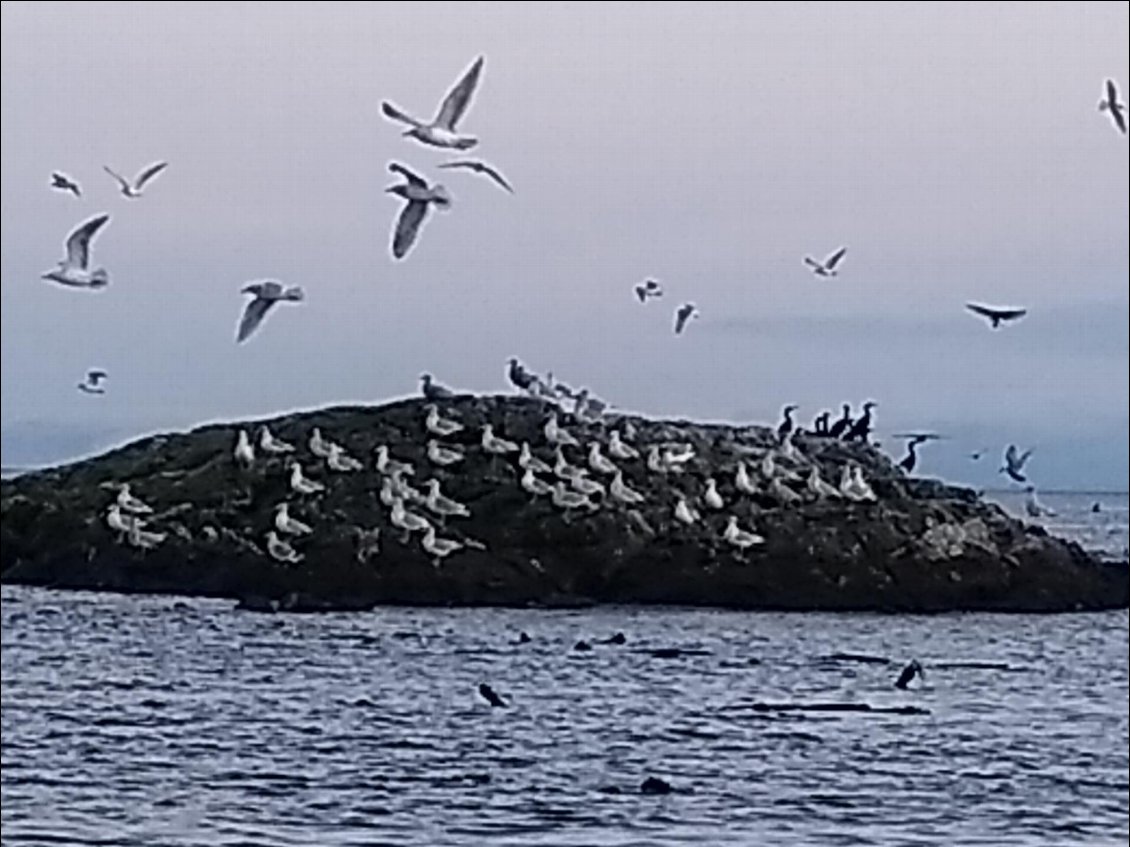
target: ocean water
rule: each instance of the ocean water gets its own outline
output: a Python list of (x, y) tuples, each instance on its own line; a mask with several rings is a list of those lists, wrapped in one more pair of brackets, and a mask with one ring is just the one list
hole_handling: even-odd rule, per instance
[[(801, 845), (1125, 845), (1128, 835), (1128, 616), (1125, 612), (1044, 616), (971, 614), (931, 616), (742, 613), (698, 610), (608, 608), (572, 611), (383, 609), (359, 615), (255, 615), (219, 601), (74, 593), (7, 587), (2, 590), (0, 837), (3, 844), (222, 845)], [(891, 683), (910, 657), (925, 665), (925, 679), (903, 692)], [(638, 787), (648, 775), (666, 779), (676, 790), (665, 796), (642, 795)], [(510, 701), (507, 708), (490, 708), (475, 692), (486, 681)], [(627, 643), (575, 651), (578, 639), (598, 640), (623, 631)], [(869, 705), (872, 711), (781, 710), (821, 704)], [(649, 651), (665, 646), (688, 651), (674, 657)]]
[[(1052, 516), (1030, 517), (1025, 512), (1026, 493), (1022, 490), (988, 491), (985, 499), (998, 503), (1009, 513), (1027, 522), (1041, 525), (1052, 534), (1076, 541), (1087, 549), (1095, 551), (1108, 558), (1126, 559), (1130, 550), (1130, 495), (1124, 492), (1037, 492), (1038, 502), (1056, 513)], [(1098, 511), (1093, 510), (1097, 503)]]

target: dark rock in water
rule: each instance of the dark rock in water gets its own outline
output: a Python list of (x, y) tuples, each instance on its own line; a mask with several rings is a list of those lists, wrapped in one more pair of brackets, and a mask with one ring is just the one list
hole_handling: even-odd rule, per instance
[(513, 643), (520, 644), (525, 644), (530, 643), (532, 639), (525, 631), (521, 631), (517, 640)]
[(836, 712), (911, 715), (930, 715), (929, 710), (914, 706), (879, 707), (863, 703), (803, 703), (771, 704), (758, 702), (748, 707), (755, 712)]
[(857, 654), (836, 652), (827, 657), (827, 661), (840, 662), (854, 662), (870, 664), (890, 664), (891, 660), (887, 658), (862, 654)]
[(665, 795), (673, 792), (673, 788), (671, 784), (660, 778), (649, 776), (643, 782), (640, 787), (641, 794), (656, 795)]
[(710, 651), (690, 648), (665, 647), (663, 648), (654, 648), (642, 651), (655, 658), (666, 659), (674, 659), (686, 656), (706, 656), (711, 655)]
[(620, 787), (613, 785), (609, 786), (603, 786), (598, 789), (600, 793), (611, 795), (619, 795), (623, 793)]
[(576, 651), (585, 652), (593, 650), (592, 645), (585, 641), (581, 640), (574, 645), (573, 650)]
[[(1125, 562), (1104, 563), (1078, 546), (1031, 529), (968, 489), (907, 476), (870, 445), (800, 435), (796, 444), (825, 480), (836, 482), (847, 463), (857, 464), (877, 495), (877, 502), (821, 501), (799, 490), (803, 503), (783, 508), (769, 495), (741, 495), (732, 484), (739, 460), (756, 476), (759, 459), (776, 438), (772, 429), (633, 419), (637, 447), (689, 443), (695, 454), (680, 473), (652, 474), (643, 459), (619, 462), (626, 483), (647, 499), (630, 507), (604, 500), (597, 509), (564, 514), (543, 497), (532, 499), (521, 487), (517, 461), (485, 454), (477, 438), (483, 424), (511, 441), (526, 441), (542, 461), (554, 462), (542, 431), (543, 405), (532, 398), (460, 396), (440, 403), (442, 415), (462, 421), (466, 459), (454, 470), (433, 466), (426, 457), (423, 400), (407, 400), (376, 407), (337, 407), (264, 420), (278, 437), (295, 444), (304, 475), (327, 486), (317, 497), (292, 494), (285, 458), (258, 452), (252, 469), (238, 468), (231, 454), (239, 429), (255, 430), (260, 422), (208, 425), (189, 432), (144, 438), (95, 458), (0, 481), (0, 582), (66, 588), (180, 594), (238, 599), (242, 608), (269, 611), (365, 610), (379, 604), (575, 608), (595, 603), (676, 604), (750, 609), (942, 612), (952, 610), (1050, 611), (1124, 608), (1130, 605), (1130, 580)], [(472, 517), (447, 519), (437, 534), (468, 544), (436, 566), (416, 535), (404, 537), (375, 498), (382, 482), (370, 456), (381, 443), (417, 468), (417, 486), (436, 478), (446, 495), (467, 505)], [(103, 484), (122, 482), (154, 509), (145, 530), (165, 536), (151, 549), (139, 550), (105, 524), (114, 495)], [(282, 501), (314, 532), (288, 540), (301, 559), (286, 565), (268, 556), (267, 533), (274, 528), (274, 508)], [(699, 497), (710, 475), (729, 506), (688, 528), (672, 519), (677, 492)], [(359, 472), (335, 473), (307, 450), (313, 426), (363, 462)], [(603, 440), (620, 418), (584, 422), (563, 414), (561, 423), (584, 444)], [(721, 538), (730, 512), (767, 541), (742, 552)], [(357, 557), (358, 527), (383, 539), (370, 555)], [(584, 451), (569, 447), (565, 458), (583, 465)]]

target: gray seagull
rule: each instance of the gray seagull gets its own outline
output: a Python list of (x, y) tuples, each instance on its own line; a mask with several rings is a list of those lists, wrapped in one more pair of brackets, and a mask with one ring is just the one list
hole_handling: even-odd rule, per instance
[(236, 339), (237, 343), (242, 343), (253, 334), (276, 303), (282, 301), (299, 302), (304, 300), (304, 290), (297, 286), (283, 288), (282, 284), (273, 280), (263, 280), (246, 284), (242, 289), (242, 293), (255, 295), (253, 299), (247, 303), (239, 323)]
[(150, 165), (140, 173), (132, 184), (122, 176), (107, 166), (103, 169), (119, 183), (121, 193), (126, 197), (132, 199), (141, 198), (144, 186), (167, 167), (169, 163), (161, 161)]
[(429, 186), (425, 180), (400, 164), (394, 162), (389, 164), (387, 169), (404, 177), (405, 183), (387, 188), (386, 192), (398, 195), (408, 201), (397, 220), (393, 235), (392, 252), (396, 259), (404, 258), (415, 242), (419, 230), (427, 214), (429, 205), (433, 204), (438, 208), (446, 210), (451, 206), (451, 197), (443, 185)]
[(478, 142), (477, 138), (459, 135), (456, 130), (457, 124), (469, 106), (480, 77), (484, 59), (481, 55), (443, 100), (435, 117), (430, 123), (419, 121), (387, 101), (382, 101), (382, 111), (389, 118), (410, 125), (411, 129), (402, 133), (430, 146), (463, 150), (473, 148)]
[(89, 270), (90, 260), (91, 242), (97, 232), (109, 219), (109, 215), (102, 214), (83, 223), (70, 233), (65, 243), (66, 257), (58, 263), (58, 268), (41, 274), (41, 278), (71, 287), (99, 289), (109, 285), (109, 275), (104, 268)]

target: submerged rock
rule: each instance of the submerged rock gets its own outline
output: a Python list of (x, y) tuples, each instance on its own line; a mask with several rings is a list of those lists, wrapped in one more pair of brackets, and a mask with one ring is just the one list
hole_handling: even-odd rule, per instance
[[(560, 495), (530, 493), (519, 453), (489, 453), (481, 444), (484, 424), (553, 468), (557, 458), (542, 429), (548, 407), (531, 398), (462, 396), (442, 402), (440, 412), (465, 428), (444, 442), (465, 454), (459, 463), (440, 467), (428, 458), (423, 400), (409, 400), (381, 406), (331, 408), (263, 421), (277, 437), (299, 446), (293, 454), (257, 453), (250, 469), (235, 463), (233, 451), (238, 431), (258, 426), (242, 422), (147, 438), (88, 460), (3, 481), (0, 488), (0, 576), (3, 582), (75, 588), (231, 597), (262, 612), (372, 609), (375, 604), (512, 605), (566, 608), (598, 603), (681, 604), (753, 609), (929, 611), (972, 610), (1044, 611), (1127, 607), (1127, 564), (1103, 562), (1074, 545), (1012, 518), (968, 489), (906, 476), (873, 447), (814, 437), (798, 438), (799, 456), (776, 455), (773, 485), (758, 470), (776, 441), (771, 429), (630, 418), (641, 459), (615, 460), (621, 483), (598, 469), (588, 470), (588, 505)], [(610, 432), (625, 419), (580, 420), (558, 412), (560, 423), (580, 444), (563, 448), (564, 470), (587, 467), (592, 442), (607, 455)], [(803, 482), (812, 471), (834, 486), (848, 465), (858, 465), (877, 500), (818, 499)], [(107, 523), (113, 484), (124, 483), (155, 512), (141, 516), (146, 530), (130, 530), (129, 514)], [(432, 541), (391, 521), (382, 485), (399, 490), (408, 513), (428, 518), (435, 531)], [(309, 450), (314, 427), (361, 463), (361, 469), (342, 474)], [(729, 517), (762, 540), (739, 547), (724, 534)], [(276, 507), (285, 500), (292, 534), (279, 537)], [(735, 487), (739, 463), (756, 483), (755, 494)], [(681, 459), (649, 470), (651, 447)], [(291, 460), (299, 461), (307, 494), (293, 492)], [(703, 503), (709, 479), (725, 504), (721, 510)], [(691, 523), (675, 517), (681, 499), (693, 508)], [(531, 474), (550, 488), (560, 479), (538, 468)], [(387, 447), (385, 472), (377, 471), (374, 457), (381, 444)], [(394, 475), (397, 463), (409, 463), (415, 473)]]

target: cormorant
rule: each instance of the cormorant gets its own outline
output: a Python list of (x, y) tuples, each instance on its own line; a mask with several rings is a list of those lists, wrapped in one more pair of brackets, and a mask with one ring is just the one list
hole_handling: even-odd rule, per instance
[(851, 410), (850, 404), (845, 403), (843, 406), (843, 416), (834, 423), (829, 431), (828, 435), (833, 438), (839, 438), (843, 436), (848, 428), (852, 425)]
[(784, 407), (783, 412), (783, 420), (777, 429), (777, 434), (778, 438), (782, 443), (790, 435), (794, 428), (794, 423), (792, 417), (792, 413), (798, 409), (797, 405), (789, 404)]
[(895, 687), (901, 690), (907, 689), (910, 683), (916, 675), (924, 680), (924, 671), (920, 663), (916, 660), (912, 660), (909, 664), (905, 666), (895, 683)]
[(813, 434), (819, 436), (827, 436), (829, 432), (830, 411), (823, 411), (814, 419), (814, 425)]
[(974, 303), (967, 303), (965, 308), (989, 320), (993, 329), (999, 328), (1001, 323), (1018, 319), (1024, 316), (1028, 310), (1021, 308), (1003, 308), (987, 306)]
[(507, 703), (486, 683), (481, 683), (478, 689), (480, 695), (489, 703), (491, 707), (506, 707)]
[(867, 443), (871, 430), (871, 411), (877, 404), (872, 401), (864, 402), (863, 409), (863, 414), (853, 423), (843, 440), (852, 441), (858, 440)]

